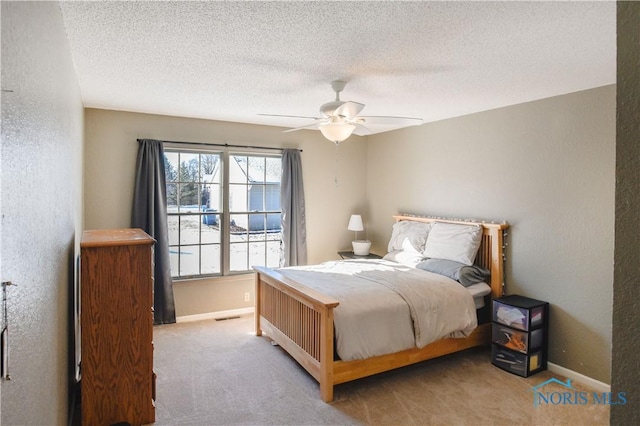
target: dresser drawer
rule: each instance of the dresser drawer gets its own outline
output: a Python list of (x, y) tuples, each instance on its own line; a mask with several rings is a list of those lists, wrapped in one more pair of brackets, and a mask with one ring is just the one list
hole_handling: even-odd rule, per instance
[(497, 344), (505, 347), (525, 354), (540, 348), (543, 346), (544, 340), (544, 329), (540, 328), (529, 332), (522, 331), (505, 326), (498, 323), (493, 323), (492, 336), (492, 341)]
[(504, 370), (523, 377), (527, 377), (546, 368), (546, 362), (544, 358), (544, 353), (541, 349), (530, 354), (523, 354), (519, 352), (508, 349), (497, 344), (492, 343), (492, 364)]
[(493, 300), (493, 321), (517, 329), (526, 331), (540, 326), (544, 324), (546, 306), (543, 305), (531, 308), (517, 307), (497, 300)]

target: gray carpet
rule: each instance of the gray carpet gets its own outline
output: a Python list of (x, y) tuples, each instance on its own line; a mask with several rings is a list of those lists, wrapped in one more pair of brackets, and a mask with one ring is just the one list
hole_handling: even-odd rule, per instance
[[(609, 408), (603, 405), (548, 405), (533, 407), (533, 387), (552, 377), (564, 378), (545, 372), (524, 379), (505, 372), (491, 365), (489, 350), (474, 349), (336, 386), (334, 402), (327, 404), (320, 400), (318, 383), (279, 347), (270, 345), (269, 339), (253, 335), (253, 315), (238, 318), (222, 321), (213, 320), (158, 326), (154, 328), (154, 369), (157, 375), (156, 425), (344, 425), (359, 424), (402, 425), (555, 424), (608, 424)], [(579, 390), (591, 391), (576, 385)]]

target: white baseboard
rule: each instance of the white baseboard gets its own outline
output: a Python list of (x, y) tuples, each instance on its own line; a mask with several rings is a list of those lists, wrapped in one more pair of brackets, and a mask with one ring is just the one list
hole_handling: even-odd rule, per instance
[(610, 385), (579, 373), (574, 371), (550, 362), (549, 361), (547, 367), (549, 371), (561, 375), (583, 385), (590, 387), (600, 392), (611, 392), (611, 387)]
[(199, 314), (182, 316), (176, 318), (176, 322), (178, 323), (196, 321), (211, 319), (218, 319), (250, 314), (254, 313), (254, 307), (249, 307), (245, 308), (222, 311)]

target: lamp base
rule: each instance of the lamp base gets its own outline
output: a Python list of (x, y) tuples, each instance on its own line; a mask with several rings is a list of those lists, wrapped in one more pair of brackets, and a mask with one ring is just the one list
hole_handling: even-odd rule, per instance
[(356, 240), (351, 242), (353, 243), (352, 244), (354, 255), (362, 255), (364, 256), (369, 255), (370, 248), (371, 246), (371, 242), (367, 240)]

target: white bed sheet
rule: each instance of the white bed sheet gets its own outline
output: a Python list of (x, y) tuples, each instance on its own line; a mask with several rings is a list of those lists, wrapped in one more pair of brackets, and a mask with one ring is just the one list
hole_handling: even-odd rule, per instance
[(483, 308), (485, 305), (485, 296), (491, 293), (491, 287), (487, 284), (483, 282), (473, 284), (465, 288), (469, 291), (472, 296), (474, 301), (475, 307), (477, 309)]

